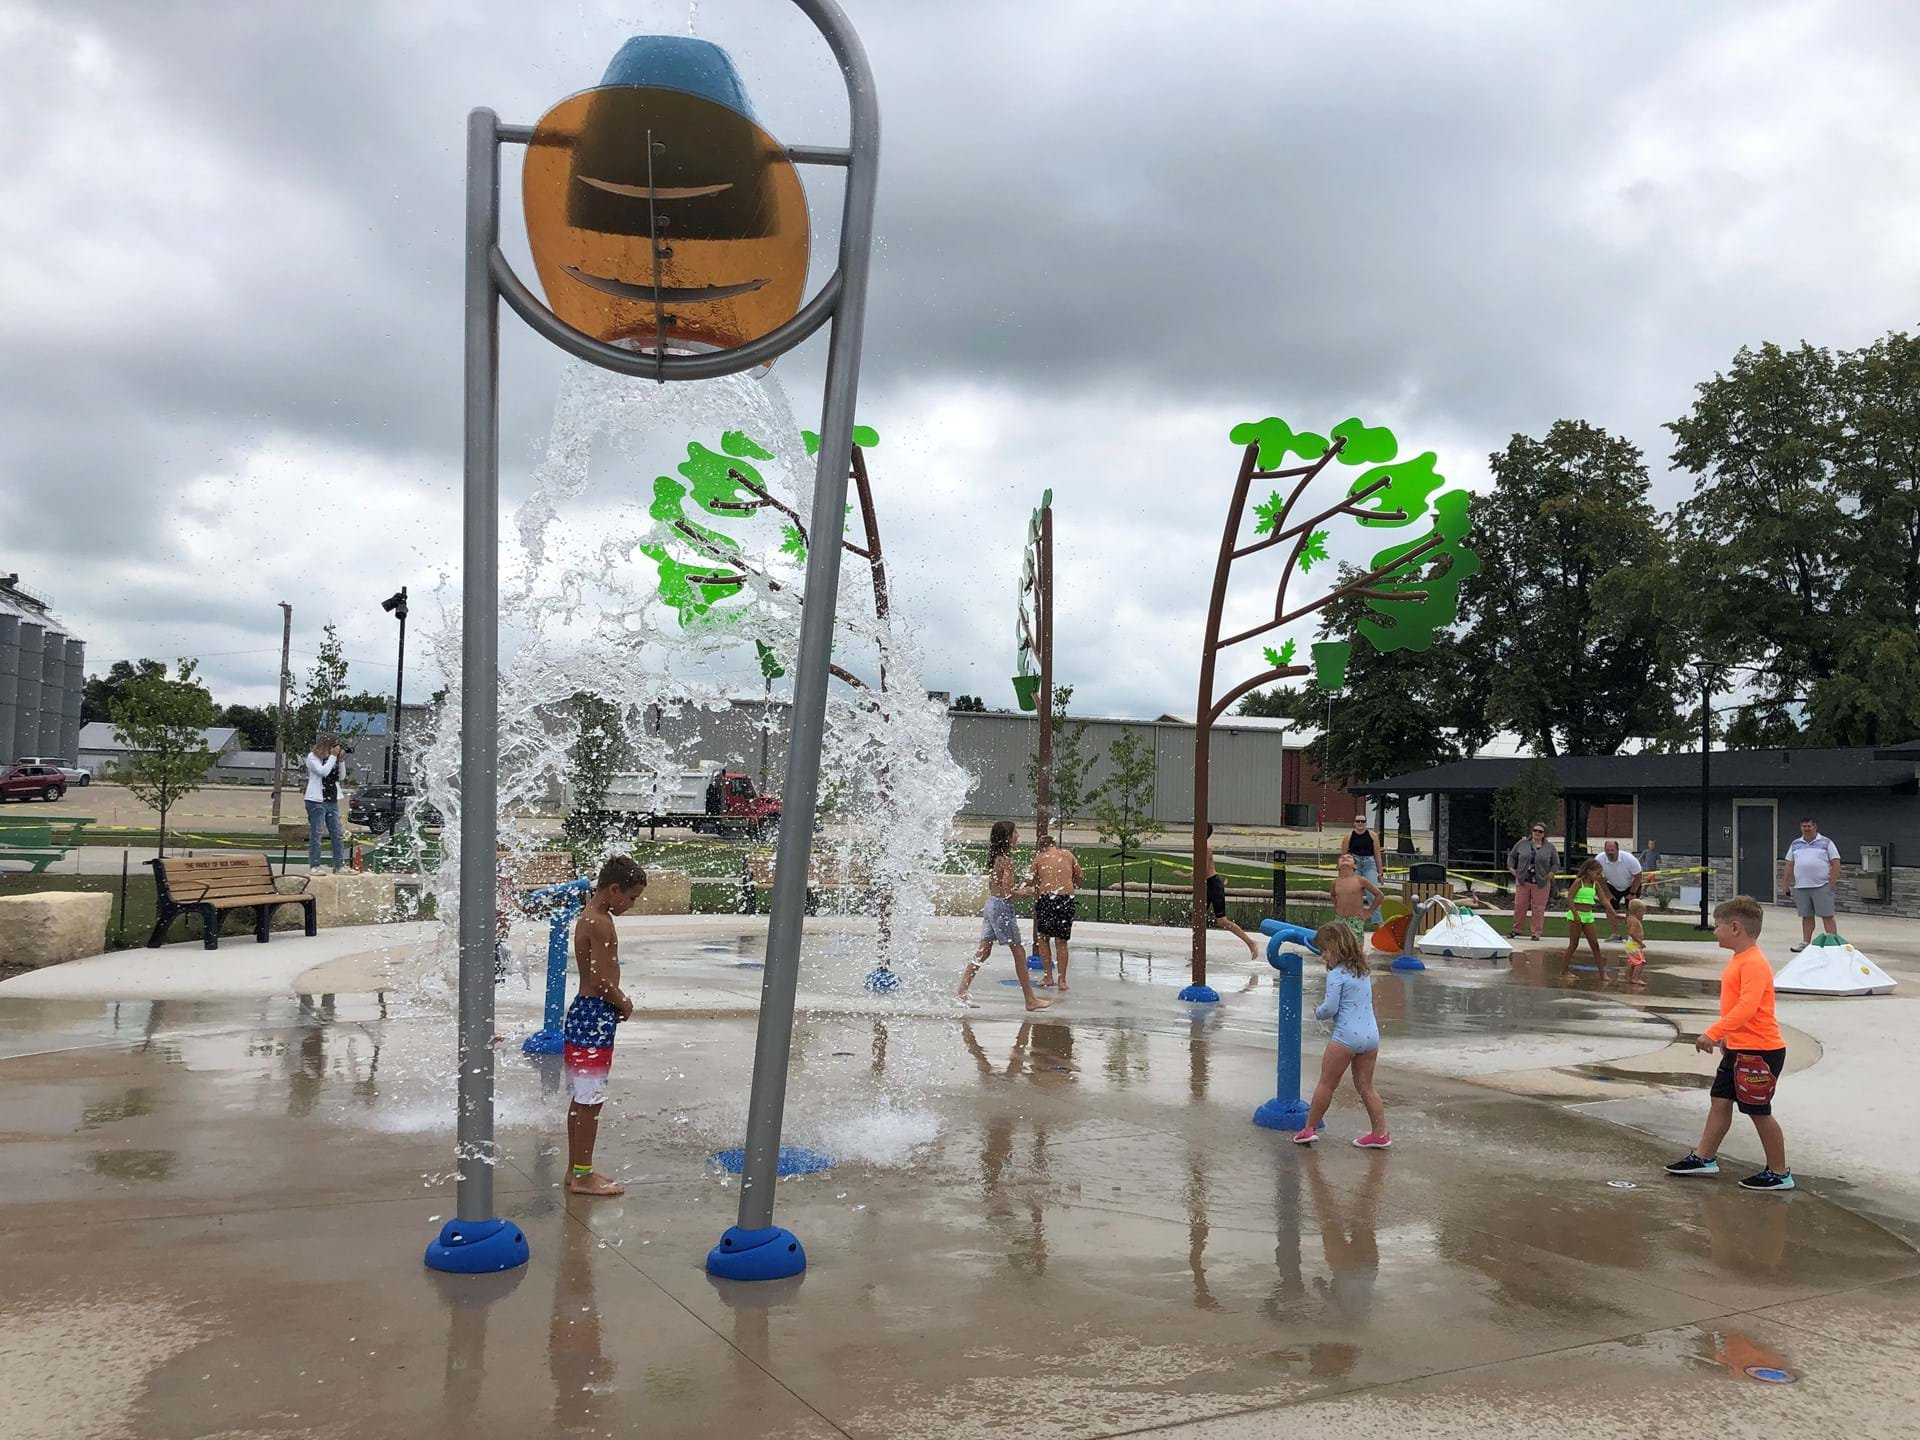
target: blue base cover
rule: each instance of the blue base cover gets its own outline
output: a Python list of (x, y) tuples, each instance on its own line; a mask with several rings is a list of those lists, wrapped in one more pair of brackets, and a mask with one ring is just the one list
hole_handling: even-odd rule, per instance
[(898, 975), (883, 966), (871, 971), (866, 977), (864, 983), (867, 990), (876, 993), (889, 993), (899, 988), (902, 983)]
[(1182, 1001), (1193, 1003), (1218, 1003), (1220, 998), (1218, 993), (1212, 986), (1202, 985), (1190, 985), (1181, 990), (1177, 998)]
[(543, 1029), (529, 1035), (523, 1043), (523, 1053), (529, 1055), (553, 1055), (562, 1053), (564, 1042), (563, 1034)]
[(719, 1245), (710, 1250), (706, 1261), (709, 1274), (726, 1279), (748, 1281), (788, 1278), (803, 1272), (807, 1264), (804, 1249), (791, 1231), (779, 1226), (746, 1231), (735, 1225), (724, 1232)]
[(1412, 954), (1403, 954), (1392, 961), (1391, 968), (1396, 971), (1422, 971), (1427, 968), (1422, 960)]
[(436, 1240), (427, 1247), (424, 1261), (428, 1267), (442, 1272), (476, 1274), (503, 1271), (526, 1264), (531, 1256), (524, 1232), (513, 1222), (497, 1219), (468, 1222), (455, 1219), (445, 1224)]
[(1027, 958), (1027, 966), (1029, 970), (1039, 971), (1045, 969), (1045, 963), (1041, 956), (1036, 953), (1030, 953)]
[[(781, 1177), (812, 1174), (831, 1169), (834, 1163), (829, 1155), (803, 1147), (782, 1145), (777, 1153), (776, 1174)], [(729, 1175), (743, 1174), (745, 1154), (744, 1148), (735, 1148), (713, 1153), (710, 1160)]]
[(1253, 1123), (1264, 1128), (1297, 1133), (1305, 1126), (1309, 1111), (1308, 1103), (1300, 1100), (1287, 1101), (1276, 1097), (1259, 1106), (1253, 1115)]

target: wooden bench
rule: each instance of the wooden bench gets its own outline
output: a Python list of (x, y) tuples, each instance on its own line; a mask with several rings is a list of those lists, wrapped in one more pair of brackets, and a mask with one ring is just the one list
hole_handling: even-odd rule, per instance
[(266, 855), (222, 857), (158, 858), (145, 862), (154, 868), (158, 907), (155, 927), (147, 948), (159, 948), (177, 915), (196, 911), (202, 918), (204, 947), (217, 950), (224, 911), (249, 907), (255, 910), (255, 938), (258, 943), (268, 943), (273, 912), (281, 905), (296, 904), (305, 907), (305, 933), (310, 937), (317, 934), (316, 897), (302, 892), (276, 892), (274, 878)]
[[(845, 867), (841, 866), (837, 851), (814, 852), (810, 859), (805, 914), (817, 915), (820, 889), (864, 889), (871, 883), (867, 867), (859, 857), (854, 857)], [(770, 851), (749, 851), (745, 858), (740, 884), (742, 913), (757, 913), (760, 894), (764, 892), (770, 899), (775, 881), (775, 854)]]
[(16, 820), (11, 817), (0, 817), (0, 862), (15, 860), (27, 863), (32, 867), (27, 873), (42, 874), (49, 863), (65, 857), (80, 846), (84, 827), (94, 823), (91, 817), (63, 817), (57, 822), (41, 820)]

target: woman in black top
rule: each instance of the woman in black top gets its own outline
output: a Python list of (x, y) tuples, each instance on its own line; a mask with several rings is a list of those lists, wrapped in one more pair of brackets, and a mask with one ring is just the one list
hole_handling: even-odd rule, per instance
[[(1353, 829), (1342, 843), (1340, 853), (1353, 855), (1356, 871), (1372, 880), (1377, 887), (1381, 883), (1378, 843), (1368, 824), (1367, 816), (1363, 813), (1355, 817)], [(1383, 919), (1377, 906), (1368, 922), (1377, 927)]]

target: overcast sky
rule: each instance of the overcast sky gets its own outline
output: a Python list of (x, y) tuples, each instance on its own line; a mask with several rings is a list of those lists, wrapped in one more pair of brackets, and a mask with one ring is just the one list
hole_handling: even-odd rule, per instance
[[(1191, 713), (1207, 586), (1237, 460), (1230, 425), (1273, 413), (1318, 430), (1358, 412), (1469, 485), (1485, 484), (1487, 451), (1571, 415), (1627, 435), (1647, 452), (1664, 505), (1682, 494), (1661, 427), (1744, 342), (1857, 345), (1920, 320), (1920, 7), (1880, 3), (1368, 3), (846, 0), (875, 64), (885, 129), (878, 244), (860, 416), (885, 436), (873, 463), (900, 607), (924, 632), (930, 684), (1010, 704), (1012, 594), (1026, 512), (1050, 484), (1059, 517), (1059, 672), (1086, 713)], [(321, 5), (260, 0), (0, 0), (0, 566), (55, 603), (100, 672), (119, 657), (196, 655), (221, 702), (272, 700), (282, 599), (294, 602), (297, 675), (329, 618), (340, 624), (356, 687), (391, 688), (393, 627), (377, 602), (403, 582), (420, 595), (459, 564), (462, 117), (478, 103), (522, 123), (593, 82), (628, 34), (687, 28), (687, 4), (426, 0)], [(845, 99), (823, 46), (783, 0), (704, 0), (696, 29), (732, 49), (768, 128), (787, 143), (840, 143)], [(563, 362), (508, 315), (503, 321), (503, 491), (517, 504), (544, 447)], [(805, 352), (775, 369), (804, 425), (817, 423), (819, 357)], [(808, 172), (830, 245), (837, 189)], [(1234, 600), (1248, 617), (1263, 603), (1251, 583)], [(437, 682), (410, 664), (410, 694)]]

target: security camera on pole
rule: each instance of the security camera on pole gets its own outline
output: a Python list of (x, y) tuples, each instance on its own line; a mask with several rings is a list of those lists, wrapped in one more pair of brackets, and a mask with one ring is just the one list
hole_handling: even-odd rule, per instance
[[(485, 107), (469, 114), (466, 252), (465, 513), (462, 658), (457, 1213), (426, 1252), (427, 1265), (446, 1271), (497, 1271), (526, 1263), (529, 1249), (520, 1228), (494, 1214), (493, 943), (498, 745), (498, 300), (563, 351), (615, 372), (662, 383), (727, 376), (768, 364), (831, 321), (811, 531), (836, 535), (844, 523), (877, 181), (879, 125), (872, 75), (860, 40), (835, 0), (794, 0), (824, 36), (844, 76), (851, 113), (846, 147), (785, 147), (760, 128), (730, 57), (713, 44), (682, 36), (638, 36), (620, 49), (600, 86), (563, 100), (535, 126), (505, 125)], [(765, 1280), (799, 1273), (806, 1259), (797, 1237), (773, 1224), (777, 1168), (842, 548), (810, 546), (792, 706), (792, 718), (738, 1215), (706, 1260), (715, 1276)], [(837, 267), (803, 306), (810, 219), (794, 166), (805, 163), (846, 169)], [(516, 274), (499, 246), (499, 147), (527, 146), (523, 185), (529, 241), (547, 304)]]

